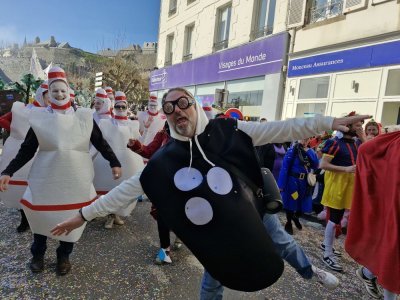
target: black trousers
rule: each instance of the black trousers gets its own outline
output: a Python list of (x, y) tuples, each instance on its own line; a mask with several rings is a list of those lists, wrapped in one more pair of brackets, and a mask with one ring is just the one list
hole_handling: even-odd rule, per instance
[(160, 244), (161, 248), (165, 249), (169, 247), (170, 245), (170, 230), (169, 228), (163, 221), (158, 214), (157, 219), (158, 232), (159, 234)]
[[(31, 247), (31, 252), (34, 257), (37, 257), (44, 256), (47, 248), (47, 236), (45, 236), (38, 234), (34, 234), (34, 240)], [(74, 243), (70, 242), (68, 242), (60, 241), (60, 244), (56, 251), (57, 255), (57, 258), (68, 258), (70, 254), (71, 254), (73, 249)]]

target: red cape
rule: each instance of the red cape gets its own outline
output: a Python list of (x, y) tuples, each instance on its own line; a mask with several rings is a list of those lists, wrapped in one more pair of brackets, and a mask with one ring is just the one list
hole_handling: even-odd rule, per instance
[(394, 293), (400, 294), (400, 171), (400, 131), (379, 136), (367, 142), (360, 147), (357, 160), (357, 171), (355, 175), (355, 182), (351, 212), (345, 244), (345, 248), (349, 255), (360, 264), (366, 267), (377, 276), (379, 283), (385, 288)]

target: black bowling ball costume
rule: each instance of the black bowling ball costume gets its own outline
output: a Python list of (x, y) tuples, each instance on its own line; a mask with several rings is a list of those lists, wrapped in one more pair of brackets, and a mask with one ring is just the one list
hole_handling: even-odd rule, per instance
[[(259, 186), (262, 186), (262, 177), (251, 139), (248, 135), (237, 129), (236, 119), (216, 119), (210, 121), (203, 132), (197, 136), (200, 150), (194, 137), (191, 143), (173, 139), (153, 156), (142, 173), (140, 181), (146, 194), (155, 205), (166, 224), (177, 234), (212, 276), (226, 286), (232, 289), (246, 291), (254, 291), (266, 288), (275, 282), (283, 273), (283, 261), (275, 251), (272, 242), (265, 229), (260, 214), (256, 208), (256, 198), (248, 196), (234, 175), (219, 167), (207, 154), (216, 155), (242, 171)], [(215, 164), (214, 168), (206, 158)]]

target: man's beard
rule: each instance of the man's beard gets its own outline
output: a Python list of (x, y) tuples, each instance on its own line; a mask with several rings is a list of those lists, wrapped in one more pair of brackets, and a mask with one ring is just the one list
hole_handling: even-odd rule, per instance
[(183, 128), (176, 125), (175, 128), (176, 132), (183, 136), (188, 137), (192, 137), (194, 130), (193, 126), (189, 121), (187, 126)]

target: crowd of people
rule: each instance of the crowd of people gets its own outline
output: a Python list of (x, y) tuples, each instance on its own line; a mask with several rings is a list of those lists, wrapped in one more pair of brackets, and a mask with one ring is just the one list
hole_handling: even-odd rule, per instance
[[(87, 222), (97, 217), (106, 217), (105, 229), (124, 224), (123, 217), (130, 215), (139, 199), (145, 195), (152, 203), (151, 214), (157, 222), (160, 244), (155, 261), (158, 265), (172, 263), (170, 251), (185, 245), (205, 267), (199, 299), (222, 299), (224, 286), (240, 291), (254, 291), (266, 288), (276, 282), (283, 272), (283, 259), (305, 279), (318, 281), (330, 290), (340, 285), (336, 276), (313, 265), (294, 237), (293, 222), (297, 230), (302, 230), (301, 216), (313, 211), (326, 220), (326, 228), (320, 244), (322, 261), (329, 270), (343, 272), (340, 260), (341, 253), (333, 247), (335, 236), (347, 231), (346, 250), (362, 267), (355, 271), (371, 296), (377, 299), (394, 299), (400, 291), (399, 198), (386, 192), (398, 190), (399, 176), (399, 157), (393, 154), (400, 142), (399, 133), (383, 134), (381, 125), (374, 121), (363, 124), (371, 116), (352, 113), (340, 118), (327, 117), (301, 118), (279, 121), (246, 122), (223, 115), (213, 116), (209, 103), (202, 106), (188, 90), (179, 87), (171, 89), (163, 96), (160, 110), (157, 97), (150, 96), (146, 110), (139, 112), (135, 121), (128, 117), (128, 99), (122, 91), (115, 91), (110, 87), (96, 89), (92, 109), (73, 107), (73, 93), (63, 69), (54, 66), (49, 72), (47, 81), (39, 88), (33, 106), (14, 103), (11, 113), (0, 118), (0, 126), (11, 133), (4, 145), (0, 181), (1, 200), (9, 207), (21, 210), (21, 223), (17, 229), (20, 233), (30, 228), (33, 234), (30, 268), (34, 273), (43, 271), (47, 237), (58, 240), (56, 271), (60, 276), (71, 272), (70, 256), (75, 242), (79, 240)], [(380, 169), (388, 163), (382, 156), (390, 157), (394, 179), (383, 183), (361, 175), (377, 168), (368, 156), (375, 157)], [(277, 215), (266, 209), (267, 195), (281, 193), (275, 201), (282, 200), (287, 222), (282, 226)], [(380, 232), (360, 227), (355, 220), (368, 227), (369, 222), (377, 222), (383, 232), (389, 231), (378, 243), (372, 238)], [(389, 205), (379, 204), (381, 214), (391, 212), (390, 223), (380, 221), (374, 210), (377, 199)], [(375, 244), (376, 252), (382, 254), (377, 261), (362, 253), (366, 244)], [(261, 171), (262, 167), (269, 169), (273, 176), (267, 178)], [(176, 233), (177, 239), (171, 244), (170, 231)], [(367, 212), (373, 215), (374, 221), (369, 221)], [(154, 189), (154, 177), (160, 184)], [(355, 187), (362, 192), (354, 193)]]

